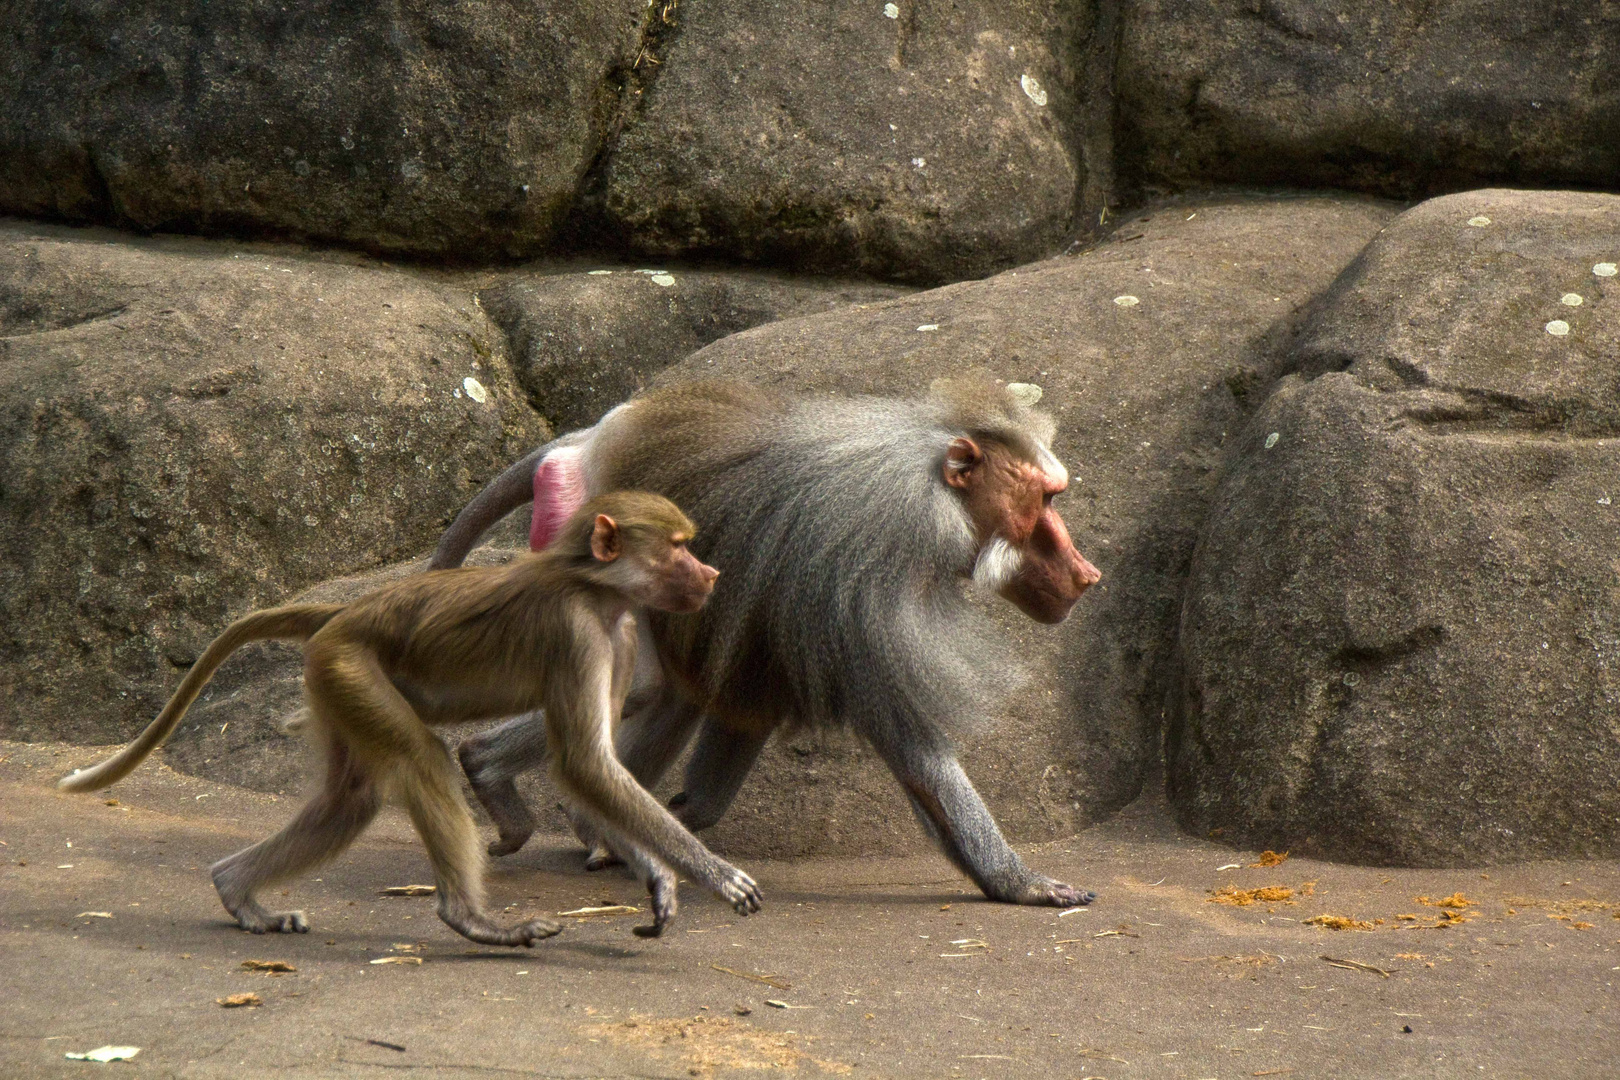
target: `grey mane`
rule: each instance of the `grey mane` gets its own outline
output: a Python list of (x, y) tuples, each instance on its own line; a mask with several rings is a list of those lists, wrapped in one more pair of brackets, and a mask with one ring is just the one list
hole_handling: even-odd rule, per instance
[[(899, 712), (936, 722), (984, 717), (1000, 701), (1014, 678), (1006, 637), (965, 595), (977, 547), (960, 500), (938, 480), (950, 439), (970, 432), (946, 423), (947, 407), (937, 402), (813, 398), (796, 400), (775, 416), (760, 418), (759, 439), (745, 465), (714, 476), (687, 511), (699, 522), (698, 553), (730, 576), (701, 615), (699, 649), (730, 662), (704, 690), (755, 708), (775, 706), (800, 723), (905, 722)], [(874, 709), (892, 714), (866, 717)]]

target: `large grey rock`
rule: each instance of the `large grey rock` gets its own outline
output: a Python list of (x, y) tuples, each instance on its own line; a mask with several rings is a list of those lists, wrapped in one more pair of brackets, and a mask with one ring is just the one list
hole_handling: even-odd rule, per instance
[(548, 434), (513, 379), (500, 332), (477, 308), (471, 292), (355, 258), (310, 258), (279, 249), (196, 241), (129, 241), (98, 233), (4, 222), (0, 227), (0, 621), (0, 730), (13, 737), (113, 742), (148, 721), (201, 648), (237, 614), (279, 601), (314, 582), (418, 553), (490, 474)]
[(24, 1), (9, 7), (0, 39), (0, 211), (177, 231), (265, 231), (350, 244), (373, 250), (479, 259), (534, 252), (546, 247), (598, 150), (618, 94), (619, 70), (633, 60), (647, 8), (644, 0), (585, 0), (537, 5), (510, 0), (292, 5), (259, 0)]
[(506, 276), (479, 294), (486, 311), (506, 330), (518, 378), (529, 394), (531, 404), (561, 432), (588, 425), (643, 386), (658, 371), (719, 338), (764, 323), (828, 310), (845, 305), (891, 299), (905, 291), (895, 286), (786, 277), (761, 273), (621, 268), (578, 272), (525, 271)]
[[(936, 377), (973, 366), (1041, 386), (1060, 426), (1056, 450), (1075, 476), (1060, 504), (1078, 544), (1105, 576), (1061, 628), (1039, 627), (998, 603), (999, 620), (1015, 639), (1034, 677), (990, 729), (960, 732), (966, 769), (1011, 835), (1025, 840), (1069, 834), (1131, 801), (1155, 766), (1182, 582), (1228, 438), (1245, 423), (1244, 399), (1278, 370), (1297, 309), (1326, 287), (1394, 212), (1383, 204), (1343, 198), (1168, 202), (1122, 228), (1112, 242), (1074, 257), (1058, 257), (992, 278), (759, 327), (722, 339), (667, 371), (657, 381), (725, 375), (796, 388), (917, 395)], [(872, 753), (845, 735), (808, 735), (775, 742), (711, 838), (726, 851), (757, 856), (903, 849), (926, 845), (897, 785)]]
[(1290, 379), (1246, 430), (1195, 560), (1183, 618), (1184, 676), (1168, 742), (1171, 796), (1185, 825), (1242, 844), (1390, 865), (1458, 865), (1620, 851), (1620, 277), (1620, 196), (1480, 190), (1425, 203), (1394, 221), (1336, 285), (1301, 342), (1297, 363), (1316, 380)]
[(984, 1), (955, 4), (858, 0), (786, 5), (764, 0), (709, 0), (673, 8), (668, 26), (641, 68), (646, 84), (602, 169), (596, 203), (609, 236), (653, 257), (716, 253), (805, 269), (858, 273), (928, 283), (978, 276), (1053, 252), (1074, 232), (1078, 210), (1094, 219), (1108, 188), (1108, 109), (1087, 66), (1105, 64), (1113, 36), (1093, 31), (1099, 14), (1091, 3)]
[(1128, 0), (1123, 6), (1117, 75), (1119, 171), (1125, 187), (1231, 182), (1329, 185), (1404, 196), (1435, 194), (1492, 181), (1547, 185), (1620, 186), (1620, 7), (1581, 0), (1513, 4), (1495, 0), (1445, 0), (1419, 4), (1356, 0), (1327, 5), (1305, 0)]

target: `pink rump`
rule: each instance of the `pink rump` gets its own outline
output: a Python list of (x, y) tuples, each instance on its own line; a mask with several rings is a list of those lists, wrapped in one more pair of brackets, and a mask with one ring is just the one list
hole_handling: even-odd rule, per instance
[(545, 457), (535, 470), (533, 507), (530, 536), (530, 550), (539, 551), (549, 545), (563, 525), (586, 500), (586, 492), (580, 453), (577, 448), (567, 447), (553, 452)]

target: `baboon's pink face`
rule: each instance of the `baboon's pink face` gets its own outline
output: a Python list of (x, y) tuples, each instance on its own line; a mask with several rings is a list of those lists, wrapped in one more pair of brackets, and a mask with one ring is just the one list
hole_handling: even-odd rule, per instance
[(1084, 591), (1100, 580), (1100, 572), (1075, 549), (1063, 519), (1051, 503), (1068, 485), (1067, 475), (1056, 475), (993, 442), (981, 446), (967, 438), (954, 439), (947, 453), (944, 480), (960, 491), (982, 553), (993, 545), (1004, 545), (1003, 566), (991, 575), (998, 592), (1034, 620), (1044, 623), (1061, 623)]

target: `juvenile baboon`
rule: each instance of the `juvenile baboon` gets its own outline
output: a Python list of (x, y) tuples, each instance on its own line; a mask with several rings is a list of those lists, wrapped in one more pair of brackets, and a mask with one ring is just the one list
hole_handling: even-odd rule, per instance
[[(901, 783), (920, 819), (955, 863), (992, 899), (1030, 904), (1088, 903), (1093, 894), (1029, 871), (1012, 850), (955, 758), (947, 733), (994, 707), (1012, 666), (996, 631), (962, 594), (961, 581), (970, 577), (1005, 597), (1037, 622), (1058, 623), (1100, 574), (1077, 552), (1051, 499), (1067, 487), (1068, 474), (1049, 449), (1055, 425), (1032, 406), (1036, 390), (969, 377), (937, 383), (924, 401), (786, 395), (735, 382), (698, 383), (657, 390), (618, 407), (592, 428), (562, 437), (506, 470), (467, 506), (442, 538), (433, 565), (457, 566), (484, 530), (532, 496), (531, 547), (543, 547), (570, 507), (587, 493), (623, 485), (659, 492), (692, 509), (707, 525), (694, 550), (727, 568), (712, 600), (698, 615), (652, 615), (647, 621), (665, 680), (632, 706), (619, 732), (618, 751), (636, 779), (654, 785), (705, 718), (675, 809), (688, 828), (703, 829), (721, 818), (770, 735), (779, 725), (846, 723), (873, 745)], [(536, 824), (511, 778), (545, 760), (544, 727), (529, 715), (462, 742), (459, 757), (475, 791), (501, 828), (492, 854), (519, 848)], [(609, 853), (598, 844), (587, 865), (604, 865)]]
[(623, 706), (635, 663), (636, 635), (631, 608), (691, 613), (703, 606), (718, 574), (686, 548), (696, 529), (674, 504), (658, 495), (621, 491), (592, 498), (562, 524), (552, 545), (504, 566), (431, 572), (392, 583), (348, 604), (293, 605), (257, 612), (238, 620), (207, 648), (156, 720), (129, 746), (101, 765), (63, 778), (58, 786), (74, 792), (103, 788), (128, 774), (167, 737), (222, 661), (245, 642), (270, 638), (304, 640), (308, 725), (326, 755), (324, 786), (280, 833), (214, 864), (211, 874), (222, 901), (244, 930), (307, 932), (304, 913), (266, 911), (254, 897), (258, 890), (340, 854), (391, 797), (403, 802), (426, 848), (436, 876), (439, 915), (452, 929), (484, 945), (528, 945), (561, 929), (544, 918), (504, 928), (490, 919), (484, 910), (484, 855), (446, 748), (429, 727), (542, 709), (555, 778), (585, 821), (634, 866), (648, 887), (655, 922), (636, 933), (657, 936), (677, 910), (674, 867), (723, 896), (742, 915), (758, 909), (762, 897), (752, 879), (712, 854), (634, 780), (612, 753), (612, 728)]

